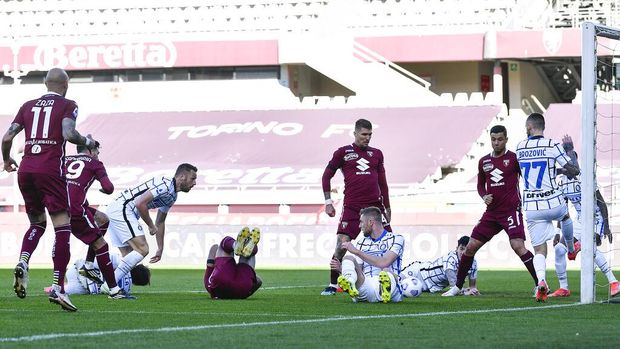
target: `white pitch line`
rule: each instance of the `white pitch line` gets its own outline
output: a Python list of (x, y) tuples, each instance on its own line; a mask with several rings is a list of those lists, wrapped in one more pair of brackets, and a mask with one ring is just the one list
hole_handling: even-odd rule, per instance
[(5, 342), (26, 342), (41, 341), (60, 338), (83, 337), (93, 337), (114, 335), (121, 334), (146, 333), (169, 332), (194, 331), (213, 329), (232, 328), (253, 326), (257, 327), (262, 326), (278, 326), (296, 324), (318, 323), (340, 321), (378, 319), (427, 317), (433, 316), (483, 314), (490, 313), (511, 312), (528, 311), (555, 308), (574, 307), (582, 304), (580, 303), (565, 304), (529, 307), (508, 308), (494, 309), (471, 310), (423, 313), (395, 314), (374, 315), (364, 316), (332, 317), (327, 318), (277, 321), (260, 322), (225, 324), (193, 326), (177, 327), (166, 327), (146, 329), (130, 329), (77, 333), (57, 333), (38, 335), (19, 337), (0, 337), (0, 343)]
[[(137, 295), (144, 294), (163, 294), (186, 293), (207, 293), (207, 290), (198, 290), (176, 291), (167, 291), (163, 290), (159, 291), (151, 291), (139, 289), (136, 293)], [(294, 285), (292, 286), (278, 286), (266, 287), (262, 287), (257, 291), (276, 290), (286, 289), (309, 288), (317, 288), (324, 287), (321, 285)], [(47, 294), (43, 293), (28, 293), (28, 297), (47, 296)], [(13, 295), (9, 296), (0, 296), (0, 298), (4, 299), (15, 298), (16, 296)]]

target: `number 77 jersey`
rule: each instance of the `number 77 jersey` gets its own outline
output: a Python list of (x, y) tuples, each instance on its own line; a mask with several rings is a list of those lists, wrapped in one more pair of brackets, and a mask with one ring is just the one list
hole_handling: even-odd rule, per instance
[(55, 93), (48, 93), (37, 99), (28, 101), (22, 105), (13, 122), (24, 127), (25, 135), (25, 143), (24, 154), (19, 169), (19, 173), (43, 173), (62, 176), (64, 167), (65, 143), (62, 124), (65, 117), (76, 121), (78, 110), (75, 102)]
[(542, 136), (533, 136), (520, 142), (517, 146), (516, 152), (518, 161), (521, 168), (522, 176), (524, 181), (522, 198), (524, 210), (528, 211), (533, 210), (542, 210), (551, 209), (561, 205), (565, 202), (565, 198), (556, 181), (556, 166), (564, 167), (569, 160), (559, 143)]

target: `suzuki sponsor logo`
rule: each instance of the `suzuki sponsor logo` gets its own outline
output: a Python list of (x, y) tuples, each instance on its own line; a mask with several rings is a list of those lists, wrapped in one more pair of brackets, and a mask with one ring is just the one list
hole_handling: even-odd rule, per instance
[(138, 43), (99, 45), (71, 46), (49, 44), (39, 46), (34, 50), (33, 63), (38, 70), (47, 70), (52, 67), (79, 69), (133, 68), (138, 67), (171, 67), (176, 63), (177, 53), (175, 46), (170, 42), (160, 42), (158, 43)]
[[(360, 158), (357, 162), (358, 165), (355, 167), (361, 171), (365, 171), (369, 169), (369, 165), (368, 167), (369, 161), (363, 158)], [(359, 172), (358, 173), (359, 175)]]
[(214, 125), (188, 126), (172, 126), (167, 129), (171, 133), (167, 139), (172, 140), (177, 139), (183, 135), (188, 138), (194, 138), (211, 137), (226, 134), (239, 134), (256, 132), (262, 134), (268, 134), (270, 133), (281, 136), (289, 136), (296, 135), (302, 132), (303, 128), (303, 124), (290, 122), (281, 123), (276, 121), (271, 121), (267, 123), (260, 121), (254, 121), (256, 122), (237, 123)]
[(491, 180), (496, 183), (497, 183), (503, 180), (503, 171), (499, 170), (501, 169), (496, 168), (490, 173), (491, 175)]

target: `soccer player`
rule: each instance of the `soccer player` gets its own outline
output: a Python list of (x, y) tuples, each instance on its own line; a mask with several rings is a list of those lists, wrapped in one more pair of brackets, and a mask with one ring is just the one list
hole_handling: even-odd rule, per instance
[[(138, 220), (140, 218), (146, 223), (150, 234), (156, 236), (158, 248), (154, 256), (150, 259), (150, 263), (155, 263), (160, 260), (163, 252), (165, 228), (165, 220), (170, 209), (176, 201), (178, 192), (189, 192), (196, 183), (197, 173), (197, 168), (191, 164), (183, 163), (177, 167), (174, 177), (160, 176), (152, 178), (134, 188), (126, 189), (114, 200), (110, 204), (107, 209), (107, 215), (109, 219), (109, 237), (113, 245), (119, 248), (123, 257), (119, 267), (115, 269), (115, 279), (119, 280), (148, 255), (149, 249), (143, 229)], [(158, 208), (155, 224), (150, 216), (149, 209)], [(104, 284), (104, 289), (110, 286)]]
[[(257, 227), (250, 231), (248, 227), (244, 227), (239, 233), (236, 240), (228, 236), (223, 239), (219, 245), (213, 245), (210, 250), (207, 261), (207, 266), (204, 277), (204, 284), (207, 291), (213, 299), (246, 299), (258, 290), (262, 284), (262, 280), (256, 275), (255, 268), (255, 256), (258, 251), (258, 243), (260, 239), (260, 231)], [(239, 263), (236, 262), (234, 255), (239, 256)]]
[[(573, 227), (564, 195), (558, 186), (556, 180), (556, 172), (566, 174), (569, 178), (573, 178), (579, 174), (579, 169), (565, 153), (560, 144), (548, 138), (544, 138), (545, 122), (543, 115), (536, 113), (531, 113), (526, 120), (526, 130), (528, 138), (518, 144), (516, 153), (521, 168), (524, 181), (523, 196), (523, 201), (528, 229), (535, 254), (533, 261), (539, 283), (536, 292), (536, 301), (541, 302), (546, 301), (549, 288), (546, 281), (546, 267), (547, 241), (552, 240), (555, 235), (553, 221), (560, 221), (562, 234), (569, 253), (573, 253), (574, 249), (573, 240)], [(556, 166), (562, 167), (556, 170)]]
[[(67, 294), (72, 295), (72, 294), (89, 295), (102, 294), (100, 287), (103, 283), (94, 281), (92, 279), (82, 275), (80, 271), (84, 267), (85, 259), (79, 259), (74, 262), (72, 266), (68, 268), (66, 275), (65, 289)], [(135, 299), (135, 297), (130, 295), (132, 285), (144, 286), (150, 284), (150, 269), (142, 264), (139, 264), (132, 269), (130, 273), (125, 275), (119, 282), (118, 285), (124, 292), (127, 296), (127, 299)], [(116, 268), (120, 261), (121, 257), (116, 254), (110, 254), (111, 265)], [(103, 277), (96, 260), (92, 267), (93, 272), (98, 273), (100, 281)], [(49, 293), (51, 287), (45, 287), (44, 292)]]
[(475, 254), (480, 248), (502, 230), (508, 235), (511, 247), (524, 264), (532, 277), (535, 285), (539, 285), (533, 263), (533, 254), (524, 246), (525, 234), (521, 209), (521, 200), (519, 188), (519, 179), (521, 172), (515, 153), (506, 149), (506, 144), (508, 140), (506, 127), (500, 125), (495, 125), (490, 130), (490, 140), (493, 151), (479, 160), (477, 186), (478, 193), (486, 205), (486, 210), (474, 228), (465, 251), (459, 261), (456, 284), (441, 296), (455, 296), (460, 294), (463, 286), (465, 277), (472, 266)]
[[(383, 153), (379, 149), (368, 146), (372, 135), (372, 125), (368, 120), (360, 119), (355, 122), (354, 143), (340, 148), (335, 151), (322, 176), (322, 184), (325, 201), (325, 211), (328, 216), (335, 217), (335, 210), (331, 196), (331, 179), (340, 168), (344, 177), (344, 204), (337, 231), (337, 238), (335, 250), (332, 258), (341, 261), (346, 251), (342, 246), (342, 242), (348, 242), (355, 239), (359, 233), (359, 214), (361, 209), (368, 207), (379, 207), (384, 219), (382, 223), (387, 231), (391, 231), (389, 224), (391, 213), (389, 198), (388, 187), (385, 174)], [(330, 275), (330, 283), (321, 294), (326, 296), (335, 294), (339, 272), (331, 268)]]
[[(447, 254), (438, 258), (433, 261), (424, 261), (426, 262), (415, 261), (404, 268), (400, 274), (401, 286), (404, 280), (414, 278), (418, 280), (419, 290), (416, 294), (420, 292), (427, 292), (434, 293), (442, 291), (446, 287), (455, 285), (457, 280), (457, 271), (459, 266), (459, 262), (470, 240), (469, 236), (463, 236), (458, 240), (456, 249), (451, 251)], [(474, 259), (470, 269), (467, 272), (469, 283), (469, 288), (462, 294), (471, 295), (480, 295), (476, 287), (477, 271), (477, 261)], [(405, 291), (404, 296), (411, 294)]]
[[(109, 179), (104, 165), (99, 159), (99, 141), (91, 150), (84, 146), (77, 146), (78, 155), (67, 156), (65, 160), (70, 201), (71, 223), (72, 232), (76, 237), (89, 246), (97, 260), (102, 275), (110, 288), (110, 298), (117, 299), (128, 298), (123, 289), (117, 286), (114, 273), (114, 269), (110, 261), (109, 248), (95, 221), (94, 215), (95, 209), (90, 208), (86, 196), (89, 188), (95, 180), (100, 181), (102, 193), (112, 194), (115, 188)], [(80, 272), (96, 281), (100, 281), (99, 274), (88, 268), (91, 265), (84, 265), (84, 269)]]
[(361, 210), (359, 227), (365, 238), (356, 242), (344, 241), (341, 246), (349, 252), (342, 261), (332, 260), (331, 267), (336, 270), (341, 269), (341, 275), (337, 278), (338, 286), (351, 297), (354, 302), (360, 301), (374, 303), (380, 301), (384, 303), (393, 302), (400, 302), (402, 298), (402, 291), (398, 282), (398, 277), (400, 273), (404, 246), (404, 239), (402, 235), (393, 233), (386, 230), (383, 224), (382, 213), (378, 207), (369, 207)]
[(78, 108), (75, 102), (66, 98), (69, 78), (64, 70), (55, 67), (46, 73), (45, 82), (48, 92), (39, 98), (27, 102), (23, 104), (2, 140), (2, 151), (4, 170), (12, 172), (17, 170), (18, 163), (9, 155), (16, 135), (25, 129), (25, 141), (24, 154), (18, 172), (18, 184), (24, 200), (26, 211), (30, 224), (23, 240), (18, 264), (14, 270), (14, 291), (19, 298), (25, 298), (28, 284), (28, 262), (46, 228), (46, 208), (50, 216), (56, 233), (52, 256), (53, 264), (53, 285), (48, 300), (59, 305), (66, 311), (77, 311), (64, 291), (64, 278), (70, 257), (69, 240), (71, 233), (69, 209), (69, 200), (64, 168), (65, 141), (91, 148), (97, 143), (90, 135), (82, 136), (75, 128)]
[[(583, 227), (581, 223), (581, 182), (579, 177), (570, 179), (565, 175), (560, 174), (558, 181), (559, 185), (566, 198), (570, 201), (577, 212), (577, 223), (574, 227), (574, 241), (575, 249), (574, 253), (567, 255), (569, 259), (574, 260), (580, 248), (579, 243)], [(564, 242), (559, 233), (554, 237), (555, 255), (555, 262), (556, 272), (561, 287), (548, 296), (550, 297), (566, 297), (570, 296), (570, 292), (566, 270), (566, 255), (568, 251)], [(600, 246), (604, 237), (608, 237), (611, 243), (611, 232), (609, 226), (609, 222), (607, 205), (599, 190), (596, 190), (597, 204), (595, 210), (595, 222), (596, 224), (595, 235), (597, 246)], [(594, 261), (607, 278), (610, 285), (609, 292), (610, 296), (614, 297), (620, 293), (620, 285), (613, 273), (602, 252), (597, 248), (594, 252)], [(562, 141), (562, 145), (566, 153), (570, 158), (575, 160), (575, 164), (578, 165), (577, 158), (577, 154), (574, 149), (572, 138), (566, 134)]]

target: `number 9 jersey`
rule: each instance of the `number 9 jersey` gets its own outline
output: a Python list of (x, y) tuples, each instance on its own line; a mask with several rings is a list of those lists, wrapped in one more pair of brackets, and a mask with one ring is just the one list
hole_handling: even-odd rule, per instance
[(102, 186), (105, 187), (103, 179), (107, 177), (107, 172), (102, 162), (95, 158), (85, 154), (66, 156), (67, 185), (69, 193), (71, 212), (71, 217), (79, 217), (83, 215), (88, 207), (87, 192), (95, 179), (102, 183)]
[(24, 127), (25, 133), (25, 142), (24, 155), (19, 168), (19, 173), (41, 173), (62, 176), (64, 167), (65, 143), (62, 124), (64, 118), (69, 118), (75, 121), (79, 110), (75, 102), (53, 92), (50, 92), (37, 99), (31, 100), (23, 104), (13, 122)]
[(520, 142), (517, 146), (516, 152), (524, 181), (523, 192), (523, 207), (525, 211), (551, 209), (559, 206), (565, 203), (564, 195), (556, 182), (556, 166), (564, 167), (569, 161), (569, 159), (560, 145), (560, 144), (542, 136), (533, 136)]

